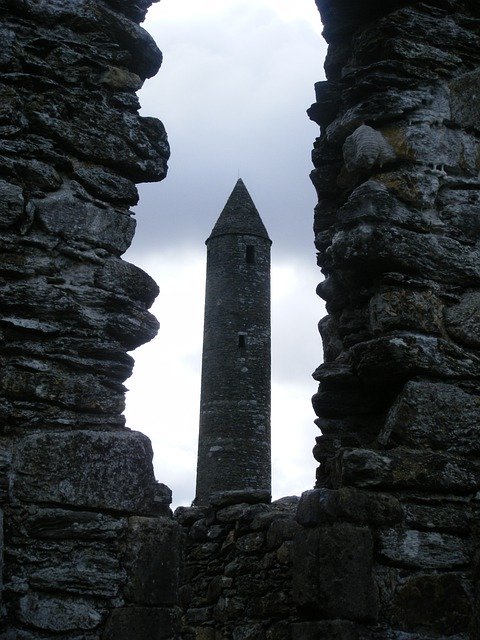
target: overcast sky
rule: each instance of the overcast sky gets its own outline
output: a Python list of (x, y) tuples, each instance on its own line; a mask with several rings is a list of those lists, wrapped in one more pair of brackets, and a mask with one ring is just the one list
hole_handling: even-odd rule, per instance
[(169, 174), (162, 183), (140, 186), (141, 201), (137, 209), (137, 235), (125, 258), (146, 270), (158, 283), (162, 291), (152, 310), (162, 323), (158, 338), (133, 353), (136, 363), (133, 376), (127, 381), (127, 426), (146, 433), (153, 441), (156, 479), (169, 485), (174, 493), (174, 505), (189, 504), (194, 496), (199, 401), (206, 249), (204, 244), (239, 175), (244, 181), (272, 238), (272, 437), (274, 498), (299, 493), (313, 486), (316, 464), (311, 453), (317, 431), (309, 397), (317, 390), (310, 374), (322, 360), (321, 342), (315, 325), (325, 312), (322, 302), (314, 293), (321, 274), (315, 264), (312, 227), (315, 193), (308, 176), (311, 168), (310, 151), (319, 128), (304, 113), (314, 99), (314, 82), (323, 79), (325, 49), (319, 16), (313, 0), (164, 0), (152, 7), (145, 24), (165, 56), (159, 75), (147, 82), (140, 94), (143, 115), (154, 115), (164, 122), (172, 149)]

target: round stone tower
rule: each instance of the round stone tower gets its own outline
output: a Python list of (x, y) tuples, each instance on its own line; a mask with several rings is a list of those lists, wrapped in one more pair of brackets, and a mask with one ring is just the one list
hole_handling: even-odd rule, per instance
[(269, 496), (271, 489), (271, 455), (270, 432), (271, 391), (270, 312), (270, 253), (271, 241), (258, 212), (243, 182), (239, 178), (207, 242), (207, 266), (199, 440), (195, 504), (205, 504), (218, 493), (237, 491)]

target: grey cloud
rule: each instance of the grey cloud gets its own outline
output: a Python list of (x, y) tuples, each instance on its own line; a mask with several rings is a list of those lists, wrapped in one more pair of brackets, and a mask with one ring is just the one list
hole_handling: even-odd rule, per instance
[(321, 76), (321, 43), (318, 35), (305, 23), (282, 23), (274, 21), (268, 9), (250, 7), (248, 12), (240, 12), (238, 7), (228, 14), (229, 22), (225, 25), (225, 15), (208, 23), (168, 25), (146, 23), (165, 55), (165, 63), (156, 79), (149, 81), (140, 96), (144, 114), (160, 117), (166, 126), (172, 148), (169, 176), (162, 184), (141, 186), (141, 200), (137, 210), (138, 225), (133, 252), (156, 251), (176, 243), (202, 243), (208, 234), (240, 172), (259, 209), (273, 239), (278, 256), (294, 253), (314, 255), (311, 225), (315, 194), (308, 178), (311, 169), (310, 149), (318, 128), (308, 120), (305, 111), (313, 100), (313, 85)]

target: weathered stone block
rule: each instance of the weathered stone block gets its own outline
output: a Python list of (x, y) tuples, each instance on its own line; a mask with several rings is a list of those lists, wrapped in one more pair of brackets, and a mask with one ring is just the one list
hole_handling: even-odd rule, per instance
[(119, 255), (125, 252), (130, 245), (135, 231), (135, 220), (125, 213), (120, 213), (113, 209), (99, 207), (92, 202), (85, 202), (65, 191), (58, 191), (44, 199), (36, 201), (36, 210), (39, 221), (49, 233), (60, 236), (68, 240), (85, 241), (95, 246), (101, 246)]
[(14, 463), (14, 499), (26, 502), (63, 504), (84, 508), (96, 508), (126, 512), (148, 513), (153, 510), (154, 491), (155, 481), (151, 461), (153, 456), (150, 442), (146, 436), (137, 432), (108, 432), (78, 431), (74, 432), (38, 433), (25, 438), (19, 443)]
[(478, 178), (463, 178), (459, 183), (457, 178), (452, 176), (449, 181), (444, 178), (443, 182), (444, 186), (439, 193), (435, 204), (438, 210), (438, 216), (450, 236), (474, 244), (480, 232), (480, 194)]
[(464, 533), (468, 533), (472, 524), (473, 515), (465, 504), (446, 504), (442, 501), (437, 504), (426, 504), (404, 503), (405, 521), (409, 528), (424, 530), (433, 530), (443, 532)]
[(97, 272), (95, 278), (95, 284), (100, 287), (108, 291), (113, 291), (124, 295), (133, 300), (137, 300), (143, 303), (148, 308), (152, 305), (159, 292), (159, 287), (153, 279), (140, 268), (121, 259), (111, 258), (105, 262)]
[[(322, 363), (313, 374), (313, 378), (320, 382), (318, 393), (313, 396), (312, 403), (316, 414), (322, 417), (329, 418), (370, 414), (378, 410), (379, 402), (378, 394), (372, 386), (368, 386), (357, 376), (352, 368), (342, 363)], [(389, 399), (385, 396), (384, 403)]]
[(125, 595), (127, 600), (136, 604), (150, 606), (173, 605), (177, 602), (179, 581), (180, 565), (182, 557), (182, 536), (180, 526), (171, 519), (162, 518), (131, 517), (129, 521), (126, 543), (125, 558), (125, 564), (127, 571), (127, 580), (125, 588)]
[(164, 609), (149, 607), (135, 607), (122, 608), (113, 610), (108, 618), (106, 626), (100, 640), (171, 640), (178, 637), (178, 611), (171, 609)]
[[(26, 573), (30, 587), (41, 592), (60, 591), (66, 594), (78, 594), (84, 597), (112, 598), (118, 596), (126, 577), (124, 571), (120, 568), (119, 559), (109, 552), (92, 548), (84, 547), (74, 553), (70, 553), (70, 559), (66, 560), (60, 552), (56, 558), (52, 555), (52, 565), (54, 561), (56, 566), (42, 568), (42, 561), (46, 562), (44, 554), (40, 553), (37, 561), (39, 568), (24, 572)], [(68, 548), (63, 548), (64, 553), (68, 553)]]
[(376, 180), (369, 179), (357, 187), (350, 195), (346, 203), (340, 207), (337, 214), (338, 220), (342, 225), (352, 225), (364, 222), (383, 223), (388, 222), (393, 225), (403, 226), (421, 231), (428, 231), (432, 226), (432, 220), (424, 215), (422, 211), (409, 208), (391, 193), (388, 188)]
[(333, 463), (331, 478), (334, 488), (351, 485), (363, 488), (377, 487), (414, 489), (423, 491), (448, 492), (463, 494), (477, 491), (480, 486), (480, 463), (466, 459), (433, 452), (426, 452), (399, 448), (384, 452), (362, 449), (345, 449), (339, 453)]
[[(21, 178), (22, 183), (32, 187), (31, 195), (35, 197), (39, 195), (43, 196), (45, 191), (54, 191), (61, 187), (63, 180), (57, 171), (47, 163), (32, 159), (25, 160), (18, 158), (15, 162), (15, 167), (17, 175)], [(28, 225), (28, 218), (31, 213), (28, 209), (28, 203), (26, 203), (25, 212), (25, 218), (24, 222)], [(22, 220), (21, 228), (25, 229)], [(4, 160), (8, 163), (8, 160)]]
[[(129, 350), (135, 349), (142, 344), (154, 338), (158, 331), (159, 324), (155, 317), (151, 314), (146, 312), (143, 304), (137, 305), (130, 303), (128, 310), (129, 314), (116, 312), (107, 315), (107, 322), (106, 327), (108, 334), (118, 341), (123, 347)], [(116, 303), (121, 305), (121, 298), (117, 297)], [(125, 306), (123, 306), (123, 311), (125, 311)], [(122, 304), (125, 305), (125, 299)]]
[(437, 335), (441, 332), (443, 325), (443, 305), (437, 295), (432, 291), (427, 289), (421, 291), (408, 288), (392, 287), (375, 294), (370, 301), (370, 326), (374, 335), (379, 335), (385, 332), (397, 330), (414, 330)]
[(360, 378), (373, 382), (378, 382), (390, 380), (400, 380), (417, 375), (428, 375), (440, 378), (475, 378), (480, 376), (480, 359), (477, 355), (463, 349), (444, 339), (410, 333), (405, 333), (400, 335), (383, 337), (356, 345), (351, 350), (352, 360)]
[(88, 600), (63, 596), (52, 596), (40, 593), (31, 592), (20, 599), (18, 614), (20, 620), (24, 623), (37, 629), (49, 632), (63, 632), (83, 630), (90, 630), (98, 627), (106, 613), (105, 608)]
[(381, 92), (370, 95), (356, 105), (342, 113), (325, 129), (328, 141), (334, 143), (340, 143), (358, 127), (368, 121), (375, 123), (387, 120), (393, 120), (400, 116), (421, 106), (425, 98), (425, 92), (417, 90), (393, 90), (386, 92)]
[(457, 284), (463, 286), (478, 286), (480, 281), (479, 251), (452, 238), (432, 233), (420, 233), (408, 229), (379, 224), (362, 223), (351, 229), (339, 231), (334, 237), (332, 245), (327, 253), (320, 258), (320, 265), (332, 271), (341, 270), (366, 270), (370, 273), (376, 273), (396, 271), (404, 273), (414, 273), (430, 278), (435, 282)]
[(480, 71), (476, 69), (453, 79), (450, 83), (450, 93), (451, 115), (455, 123), (461, 127), (478, 129), (480, 118), (479, 98), (480, 96)]
[(424, 217), (425, 223), (437, 223), (435, 214), (432, 216), (431, 209), (435, 203), (440, 186), (440, 177), (433, 172), (427, 173), (423, 172), (417, 165), (407, 166), (393, 171), (389, 171), (386, 173), (376, 174), (372, 180), (385, 187), (401, 202), (422, 209), (430, 210), (430, 214)]
[(348, 521), (358, 525), (364, 525), (383, 526), (401, 521), (403, 516), (403, 510), (398, 498), (385, 494), (362, 491), (349, 487), (343, 487), (339, 490), (319, 489), (311, 490), (303, 493), (297, 511), (297, 521), (302, 525), (308, 527), (325, 524), (330, 524), (336, 521)]
[(79, 165), (75, 170), (73, 177), (84, 186), (90, 194), (96, 197), (109, 202), (133, 206), (138, 203), (138, 192), (135, 183), (107, 169), (97, 166), (91, 167), (87, 165), (83, 166)]
[(230, 490), (213, 492), (209, 500), (209, 503), (216, 507), (225, 507), (229, 505), (247, 504), (246, 505), (266, 504), (270, 503), (271, 495), (269, 491), (260, 489), (242, 489), (240, 490)]
[(239, 626), (233, 630), (232, 640), (263, 640), (265, 636), (263, 628), (261, 624), (250, 624)]
[(406, 160), (413, 160), (418, 163), (428, 166), (431, 170), (436, 171), (440, 174), (445, 173), (444, 167), (450, 168), (461, 169), (462, 173), (468, 175), (475, 175), (478, 170), (478, 142), (474, 136), (464, 131), (458, 131), (440, 124), (433, 128), (429, 122), (418, 123), (412, 122), (405, 126), (392, 126), (382, 129), (382, 133), (393, 148), (399, 158)]
[[(67, 149), (75, 149), (76, 154), (82, 159), (89, 160), (99, 164), (113, 165), (122, 173), (126, 173), (137, 182), (160, 180), (166, 176), (169, 148), (165, 131), (160, 122), (152, 118), (141, 118), (135, 114), (123, 112), (108, 106), (106, 101), (89, 103), (86, 96), (81, 111), (75, 109), (79, 98), (78, 94), (71, 94), (67, 92), (63, 95), (55, 94), (49, 111), (33, 111), (28, 114), (31, 125), (40, 135), (58, 140)], [(58, 118), (58, 112), (70, 112), (68, 118)], [(102, 139), (102, 145), (98, 144), (98, 139)]]
[(301, 531), (294, 537), (293, 576), (293, 590), (294, 600), (301, 610), (311, 615), (352, 620), (370, 620), (376, 618), (378, 611), (377, 595), (372, 575), (373, 551), (373, 542), (370, 530), (345, 523)]
[(0, 180), (0, 228), (6, 228), (10, 227), (20, 220), (24, 214), (24, 210), (25, 204), (22, 189), (16, 185)]
[(420, 628), (428, 633), (440, 634), (436, 637), (449, 637), (454, 634), (464, 633), (468, 632), (472, 606), (472, 595), (465, 575), (460, 573), (442, 573), (438, 574), (419, 574), (409, 577), (395, 593), (391, 606), (391, 612), (392, 622), (395, 627), (408, 631), (414, 631)]
[(411, 530), (388, 529), (378, 532), (378, 552), (382, 558), (396, 565), (416, 569), (453, 569), (468, 565), (471, 559), (472, 551), (471, 545), (462, 538), (439, 532), (426, 532)]
[(343, 345), (338, 330), (338, 324), (332, 316), (326, 316), (320, 320), (318, 324), (318, 328), (322, 339), (324, 354), (323, 361), (327, 363), (332, 362), (342, 353)]
[(378, 439), (384, 445), (400, 444), (413, 448), (443, 449), (466, 455), (480, 453), (480, 397), (465, 392), (458, 386), (436, 382), (418, 381), (408, 381), (388, 414), (384, 429)]
[[(113, 388), (107, 385), (105, 378), (80, 370), (67, 372), (65, 368), (50, 361), (48, 367), (38, 361), (30, 360), (29, 365), (20, 368), (11, 363), (5, 366), (0, 373), (0, 392), (13, 401), (29, 401), (34, 404), (39, 403), (58, 404), (66, 411), (67, 409), (101, 414), (121, 413), (125, 406), (124, 393), (121, 387)], [(102, 364), (106, 372), (109, 363), (111, 376), (123, 380), (129, 375), (131, 368), (125, 360), (118, 368), (114, 362), (107, 363), (103, 359)], [(79, 359), (70, 354), (71, 364), (78, 364)], [(95, 361), (95, 366), (99, 367), (99, 361)], [(94, 365), (91, 359), (87, 364)], [(18, 323), (21, 327), (22, 322), (20, 318)]]
[(240, 554), (248, 554), (257, 552), (261, 550), (265, 542), (265, 535), (261, 532), (256, 532), (252, 533), (246, 534), (237, 539), (236, 544), (236, 548)]
[(296, 623), (292, 625), (292, 640), (358, 640), (358, 632), (355, 625), (350, 622), (342, 620), (328, 620), (330, 621), (307, 622)]
[(10, 512), (11, 521), (15, 524), (16, 532), (34, 539), (47, 540), (117, 540), (127, 527), (127, 519), (121, 517), (117, 518), (99, 513), (73, 510), (53, 509), (44, 509), (36, 506)]
[(470, 291), (463, 295), (458, 303), (448, 308), (445, 313), (445, 322), (447, 330), (454, 339), (468, 346), (478, 348), (480, 345), (480, 291)]
[(237, 596), (230, 597), (221, 597), (213, 609), (213, 620), (224, 622), (241, 619), (244, 613), (245, 604), (243, 599)]
[(284, 517), (280, 516), (278, 519), (273, 521), (268, 529), (266, 540), (268, 548), (271, 549), (279, 547), (286, 541), (292, 540), (295, 534), (300, 528), (294, 518)]
[(217, 520), (222, 523), (229, 523), (237, 521), (244, 522), (251, 520), (258, 515), (267, 512), (269, 509), (268, 505), (262, 504), (252, 504), (241, 503), (239, 504), (235, 504), (219, 509), (216, 513)]

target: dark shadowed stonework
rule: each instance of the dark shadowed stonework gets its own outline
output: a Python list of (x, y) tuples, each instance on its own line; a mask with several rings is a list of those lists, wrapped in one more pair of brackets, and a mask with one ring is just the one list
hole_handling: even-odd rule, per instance
[[(0, 640), (299, 640), (479, 640), (480, 474), (480, 246), (480, 6), (476, 0), (370, 0), (317, 0), (330, 46), (326, 63), (327, 81), (316, 84), (317, 100), (309, 114), (322, 128), (313, 153), (313, 181), (320, 200), (314, 217), (318, 261), (326, 278), (319, 288), (329, 315), (319, 323), (325, 347), (324, 362), (314, 374), (320, 385), (313, 401), (321, 431), (314, 453), (320, 464), (314, 490), (270, 504), (270, 351), (269, 268), (270, 240), (245, 186), (239, 180), (209, 239), (197, 506), (178, 510), (176, 523), (169, 515), (170, 490), (154, 481), (149, 439), (123, 426), (124, 386), (133, 364), (127, 352), (155, 335), (157, 323), (148, 311), (158, 288), (145, 273), (120, 259), (133, 237), (134, 226), (129, 207), (137, 202), (136, 183), (164, 178), (169, 144), (158, 120), (139, 117), (136, 91), (160, 66), (161, 53), (138, 24), (152, 2), (143, 0), (0, 0), (0, 418), (0, 577), (2, 586)], [(180, 633), (178, 595), (183, 611)]]
[(139, 117), (136, 90), (160, 68), (161, 52), (140, 25), (151, 0), (0, 0), (0, 469), (2, 587), (0, 634), (1, 640), (145, 640), (173, 638), (175, 628), (180, 539), (178, 526), (170, 519), (170, 490), (154, 481), (151, 444), (144, 435), (124, 428), (124, 383), (134, 365), (128, 351), (153, 338), (158, 322), (147, 312), (159, 289), (148, 275), (119, 258), (131, 243), (136, 225), (129, 207), (137, 203), (136, 182), (161, 180), (165, 175), (169, 148), (162, 124), (155, 119)]
[(186, 532), (185, 563), (182, 584), (179, 591), (181, 605), (184, 609), (181, 640), (290, 640), (292, 624), (300, 620), (292, 598), (291, 561), (293, 536), (301, 527), (294, 521), (298, 497), (289, 497), (267, 504), (263, 503), (249, 504), (239, 501), (234, 504), (223, 504), (214, 500), (208, 507), (179, 508), (175, 515)]
[(232, 491), (255, 492), (259, 498), (269, 501), (271, 483), (270, 448), (270, 240), (256, 208), (243, 182), (239, 179), (207, 241), (207, 269), (198, 462), (195, 504), (205, 504), (219, 492)]
[(303, 616), (310, 620), (295, 637), (359, 640), (476, 640), (480, 637), (478, 599), (479, 500), (480, 476), (478, 408), (480, 404), (479, 241), (480, 221), (480, 4), (472, 0), (448, 0), (361, 2), (354, 0), (317, 0), (329, 45), (325, 67), (328, 81), (316, 84), (317, 101), (308, 113), (322, 128), (314, 147), (312, 177), (319, 199), (315, 214), (316, 247), (324, 278), (318, 293), (326, 300), (328, 316), (319, 323), (325, 347), (324, 362), (313, 375), (321, 383), (313, 401), (321, 432), (313, 454), (320, 463), (316, 489), (301, 496), (297, 520), (306, 527), (294, 538), (294, 596)]

